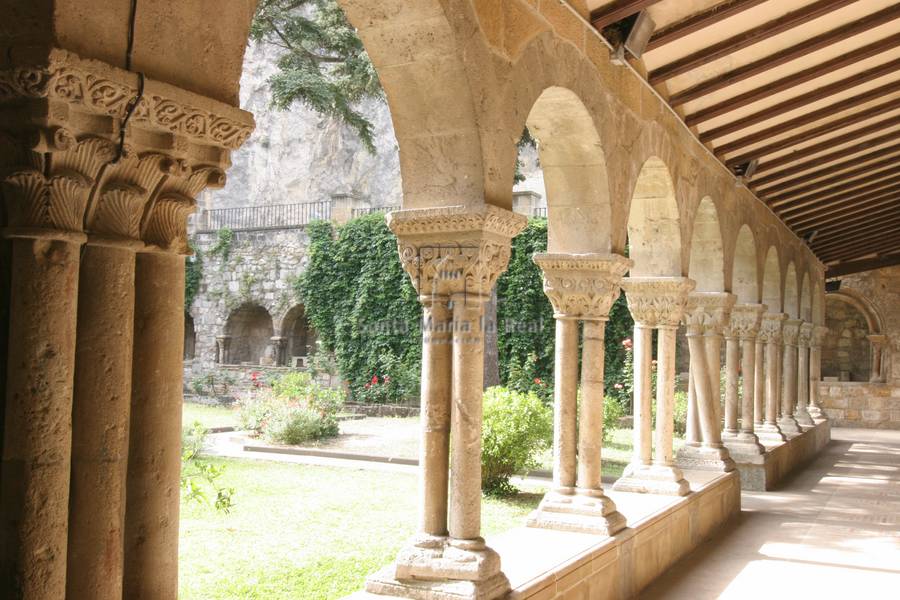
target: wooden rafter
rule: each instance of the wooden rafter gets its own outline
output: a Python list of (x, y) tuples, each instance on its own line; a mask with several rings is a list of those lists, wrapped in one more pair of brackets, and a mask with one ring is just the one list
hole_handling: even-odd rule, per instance
[(885, 238), (884, 241), (874, 244), (869, 241), (862, 242), (852, 247), (839, 249), (833, 252), (824, 253), (818, 256), (822, 262), (830, 262), (836, 260), (852, 260), (874, 255), (894, 252), (900, 249), (900, 237), (896, 238)]
[(886, 234), (892, 234), (900, 231), (900, 215), (893, 218), (867, 224), (863, 226), (859, 226), (853, 229), (852, 233), (847, 231), (837, 232), (832, 232), (828, 237), (816, 238), (816, 242), (813, 246), (814, 250), (824, 252), (835, 248), (848, 246), (860, 241), (872, 241), (871, 237)]
[[(847, 127), (896, 110), (900, 109), (900, 99), (892, 99), (861, 111), (834, 120), (791, 136), (754, 149), (750, 152), (728, 159), (727, 164), (730, 166), (744, 163), (755, 158), (761, 157), (798, 144), (815, 139)], [(759, 138), (756, 134), (744, 139), (755, 138), (751, 141), (743, 141), (724, 145), (716, 150), (716, 155), (723, 155), (747, 146), (765, 140), (768, 136)]]
[(791, 228), (800, 231), (819, 229), (834, 223), (841, 226), (844, 222), (850, 223), (860, 220), (878, 216), (900, 210), (900, 195), (893, 193), (884, 195), (879, 199), (860, 204), (855, 203), (849, 206), (830, 207), (834, 210), (827, 210), (801, 220), (797, 220), (789, 224)]
[(827, 202), (821, 202), (809, 201), (799, 206), (790, 206), (777, 211), (779, 215), (790, 227), (794, 227), (795, 223), (806, 222), (810, 219), (827, 214), (832, 214), (849, 206), (858, 206), (900, 194), (900, 182), (898, 184), (863, 193), (856, 192), (828, 200)]
[[(690, 126), (782, 91), (881, 53), (900, 45), (900, 34), (895, 34), (833, 59), (749, 91), (688, 116), (686, 121)], [(671, 96), (668, 102), (673, 106), (678, 106), (730, 86), (832, 44), (840, 41), (849, 35), (855, 35), (877, 25), (866, 23), (858, 26), (859, 21), (842, 28), (827, 33), (799, 45), (753, 62), (711, 79)], [(890, 19), (898, 18), (899, 7), (891, 7)], [(884, 11), (871, 16), (880, 16)]]
[(649, 82), (654, 86), (674, 77), (691, 71), (748, 47), (780, 34), (853, 3), (858, 0), (820, 0), (784, 15), (677, 60), (652, 71), (648, 75)]
[[(894, 73), (900, 69), (900, 58), (865, 72), (865, 77), (854, 77), (842, 80), (837, 86), (827, 86), (734, 121), (700, 134), (701, 141), (708, 142), (776, 117), (855, 86), (875, 78)], [(802, 115), (796, 118), (765, 130), (776, 133), (829, 116), (835, 112), (847, 110), (900, 90), (900, 79), (883, 85)], [(853, 80), (853, 85), (847, 82)]]
[(875, 177), (888, 171), (880, 172), (879, 170), (894, 166), (894, 172), (900, 172), (899, 164), (896, 157), (890, 157), (875, 163), (871, 163), (850, 171), (846, 171), (830, 178), (818, 180), (808, 185), (791, 189), (781, 194), (771, 194), (765, 193), (760, 196), (771, 206), (779, 206), (813, 193), (831, 192), (830, 186), (843, 183), (849, 185), (853, 183), (853, 178), (870, 175)]
[(885, 235), (873, 240), (871, 234), (863, 236), (861, 239), (850, 241), (842, 241), (832, 247), (826, 248), (812, 249), (818, 256), (837, 257), (856, 254), (878, 252), (892, 247), (896, 244), (900, 244), (900, 234), (896, 226), (888, 231), (894, 235)]
[(836, 229), (844, 230), (848, 227), (876, 219), (888, 218), (900, 212), (900, 204), (897, 203), (898, 197), (894, 196), (880, 205), (872, 205), (856, 209), (841, 216), (835, 216), (828, 218), (817, 219), (812, 226), (802, 227), (792, 227), (795, 231), (803, 232), (815, 230), (819, 232), (818, 235), (823, 235)]
[(597, 9), (591, 13), (590, 18), (591, 23), (596, 29), (600, 30), (607, 26), (637, 13), (654, 4), (662, 0), (619, 0), (607, 6)]
[[(755, 178), (751, 184), (753, 187), (791, 175), (811, 169), (817, 168), (847, 156), (875, 148), (879, 148), (882, 144), (892, 142), (900, 139), (900, 131), (895, 131), (863, 141), (852, 146), (819, 156), (809, 160), (760, 178)], [(763, 172), (772, 168), (771, 163), (764, 163), (758, 166), (757, 173)]]
[[(808, 196), (794, 201), (779, 210), (784, 213), (792, 213), (807, 206), (827, 203), (841, 198), (843, 192), (850, 191), (854, 194), (860, 195), (872, 192), (882, 192), (893, 188), (896, 184), (900, 184), (900, 175), (896, 175), (900, 169), (892, 170), (893, 177), (881, 178), (874, 181), (865, 179), (856, 181), (846, 185), (833, 188), (824, 194)], [(787, 216), (783, 218), (791, 218)]]
[(891, 266), (900, 265), (900, 253), (882, 256), (875, 258), (841, 263), (831, 266), (826, 269), (825, 277), (827, 278), (844, 276), (860, 272), (872, 270)]
[(655, 33), (649, 41), (646, 51), (650, 51), (654, 49), (673, 42), (702, 29), (709, 27), (765, 2), (767, 0), (729, 0), (715, 5), (704, 11), (694, 14)]

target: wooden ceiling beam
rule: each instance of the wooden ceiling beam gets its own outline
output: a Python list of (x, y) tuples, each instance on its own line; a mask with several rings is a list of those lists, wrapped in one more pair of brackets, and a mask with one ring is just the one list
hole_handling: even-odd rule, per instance
[[(782, 218), (789, 219), (797, 211), (807, 206), (827, 204), (833, 201), (843, 199), (842, 193), (838, 192), (820, 196), (811, 196), (795, 201), (780, 208), (780, 214), (789, 213), (789, 215)], [(859, 182), (841, 191), (847, 191), (858, 196), (872, 192), (885, 193), (889, 189), (893, 189), (896, 185), (900, 184), (900, 176), (896, 176), (878, 180), (873, 183), (859, 187)]]
[(879, 255), (887, 253), (892, 253), (900, 250), (900, 238), (889, 238), (880, 243), (873, 246), (862, 245), (822, 254), (816, 256), (824, 263), (831, 262), (836, 260), (845, 261), (856, 260), (875, 255)]
[(648, 75), (648, 81), (653, 85), (657, 85), (677, 76), (691, 71), (748, 47), (805, 24), (813, 20), (845, 7), (858, 0), (821, 0), (780, 16), (762, 24), (653, 70)]
[[(898, 91), (900, 87), (900, 79), (869, 90), (816, 110), (805, 113), (793, 119), (787, 120), (734, 141), (731, 144), (749, 143), (772, 135), (776, 135), (832, 115), (837, 112), (851, 109)], [(700, 134), (701, 141), (705, 143), (724, 136), (798, 108), (808, 103), (808, 101), (794, 102), (802, 97), (798, 97), (792, 100), (759, 112), (753, 115)], [(900, 69), (900, 58), (887, 64), (893, 66), (886, 73), (894, 73)]]
[[(718, 103), (686, 117), (687, 125), (692, 126), (804, 83), (900, 46), (900, 33), (897, 33), (822, 63), (800, 71)], [(715, 78), (700, 83), (688, 89), (670, 96), (669, 101), (672, 106), (679, 106), (735, 84), (820, 48), (817, 47), (809, 50), (801, 49), (795, 52), (798, 56), (788, 55), (767, 57), (731, 71)], [(844, 38), (840, 35), (836, 35), (833, 41), (837, 42)], [(865, 26), (855, 33), (867, 30)]]
[[(900, 99), (892, 99), (880, 104), (829, 122), (758, 148), (741, 155), (728, 159), (726, 165), (731, 166), (744, 163), (750, 160), (771, 154), (794, 145), (809, 141), (881, 115), (900, 109)], [(715, 153), (719, 156), (724, 155), (767, 139), (768, 135), (762, 136), (762, 132), (715, 149)]]
[(773, 195), (765, 193), (759, 196), (772, 206), (779, 206), (789, 203), (795, 199), (800, 199), (811, 193), (832, 191), (828, 187), (844, 182), (850, 186), (852, 178), (859, 177), (871, 174), (873, 177), (882, 172), (878, 170), (894, 166), (894, 172), (900, 172), (897, 157), (890, 157), (880, 161), (866, 165), (851, 171), (847, 171), (826, 179), (820, 180), (805, 186), (792, 189), (784, 193)]
[(726, 19), (741, 13), (762, 3), (767, 0), (729, 0), (715, 5), (703, 11), (696, 13), (657, 32), (652, 36), (647, 47), (647, 52), (678, 40), (697, 31), (714, 25)]
[[(889, 146), (879, 148), (873, 152), (869, 153), (823, 168), (816, 168), (818, 160), (787, 169), (758, 180), (752, 180), (750, 186), (758, 195), (764, 195), (792, 188), (850, 168), (868, 163), (876, 159), (892, 155), (900, 151), (900, 143)], [(775, 185), (764, 187), (766, 183), (778, 180), (790, 175), (806, 171), (811, 169), (817, 170), (805, 175), (784, 181)], [(842, 151), (834, 154), (839, 157), (849, 153)]]
[(900, 253), (895, 253), (880, 257), (840, 263), (826, 268), (825, 277), (827, 278), (838, 277), (881, 268), (892, 266), (900, 265)]
[(833, 232), (826, 237), (816, 238), (815, 243), (811, 245), (814, 251), (827, 251), (833, 248), (845, 246), (860, 242), (870, 242), (875, 240), (879, 234), (891, 234), (900, 231), (900, 216), (896, 216), (890, 219), (871, 223), (864, 226), (854, 228), (851, 233), (846, 231), (842, 232)]
[[(793, 163), (798, 160), (819, 154), (846, 143), (851, 143), (861, 137), (880, 132), (886, 129), (900, 125), (900, 115), (895, 115), (890, 117), (849, 132), (797, 150), (779, 157), (761, 162), (756, 172)], [(895, 137), (899, 132), (892, 132)], [(841, 152), (848, 153), (847, 148)], [(752, 158), (756, 157), (755, 152)]]
[(846, 253), (850, 254), (854, 253), (859, 254), (875, 253), (883, 250), (887, 247), (892, 247), (893, 244), (900, 243), (900, 231), (894, 226), (889, 232), (898, 232), (891, 235), (878, 237), (873, 239), (871, 233), (859, 239), (849, 240), (845, 242), (839, 242), (830, 247), (812, 248), (813, 252), (818, 256), (837, 257)]
[[(792, 166), (763, 177), (754, 178), (750, 186), (761, 184), (800, 172), (828, 164), (846, 156), (874, 149), (878, 149), (881, 145), (895, 141), (900, 140), (900, 131), (894, 131), (883, 135), (874, 137), (854, 145), (815, 157), (809, 160)], [(763, 163), (758, 166), (757, 173), (764, 172), (774, 168), (769, 164)]]
[(900, 193), (900, 181), (897, 184), (866, 193), (855, 193), (835, 198), (823, 203), (807, 202), (802, 206), (790, 207), (777, 211), (780, 218), (793, 228), (794, 223), (806, 222), (810, 219), (825, 214), (831, 214), (836, 211), (851, 206), (858, 206), (871, 201), (883, 199)]
[(897, 195), (893, 197), (879, 206), (869, 206), (861, 208), (854, 213), (849, 213), (843, 216), (834, 217), (815, 221), (812, 226), (792, 228), (803, 234), (813, 231), (818, 231), (817, 235), (829, 235), (837, 229), (851, 228), (860, 224), (864, 225), (868, 221), (883, 218), (891, 218), (896, 214), (900, 214), (900, 206)]
[(605, 27), (635, 14), (662, 0), (618, 0), (609, 5), (592, 11), (590, 17), (590, 22), (597, 30), (601, 30)]
[(883, 194), (879, 199), (864, 203), (833, 207), (835, 210), (825, 211), (790, 224), (789, 227), (798, 231), (807, 231), (824, 227), (834, 223), (840, 224), (845, 221), (849, 223), (855, 222), (859, 218), (867, 218), (869, 214), (878, 216), (882, 214), (900, 210), (900, 194), (896, 193)]

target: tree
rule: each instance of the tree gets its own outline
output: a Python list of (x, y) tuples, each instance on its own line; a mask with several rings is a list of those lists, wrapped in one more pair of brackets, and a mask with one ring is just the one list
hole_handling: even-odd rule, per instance
[(286, 111), (296, 100), (320, 114), (338, 118), (355, 131), (369, 152), (375, 153), (371, 122), (353, 106), (361, 101), (368, 98), (383, 99), (383, 92), (375, 70), (354, 28), (350, 25), (341, 9), (334, 0), (261, 0), (250, 29), (250, 37), (253, 41), (272, 44), (283, 51), (277, 62), (279, 71), (269, 79), (273, 106)]

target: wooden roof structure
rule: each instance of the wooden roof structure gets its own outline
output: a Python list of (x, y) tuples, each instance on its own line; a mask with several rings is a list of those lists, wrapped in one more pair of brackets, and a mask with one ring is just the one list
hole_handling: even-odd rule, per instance
[(643, 38), (641, 57), (626, 56), (720, 161), (739, 175), (747, 173), (747, 186), (800, 237), (806, 240), (817, 257), (826, 264), (829, 277), (900, 263), (900, 0), (587, 0), (592, 24), (611, 41), (628, 38), (640, 16), (645, 29), (650, 22), (652, 34)]

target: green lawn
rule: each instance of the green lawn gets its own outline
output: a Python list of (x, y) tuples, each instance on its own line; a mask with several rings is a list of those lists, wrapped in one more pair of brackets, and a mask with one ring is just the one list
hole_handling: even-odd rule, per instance
[(182, 421), (183, 425), (192, 425), (195, 421), (199, 421), (205, 428), (222, 427), (230, 426), (234, 427), (238, 426), (237, 409), (221, 406), (212, 406), (188, 402), (183, 403), (183, 416)]
[[(220, 484), (235, 487), (234, 508), (228, 516), (198, 503), (182, 504), (180, 560), (180, 600), (323, 600), (340, 598), (362, 587), (366, 576), (391, 561), (402, 544), (413, 532), (416, 523), (417, 483), (415, 475), (284, 463), (219, 459), (211, 461), (226, 468)], [(535, 489), (508, 500), (486, 499), (482, 507), (485, 536), (524, 524), (524, 516), (538, 504), (543, 490)]]

